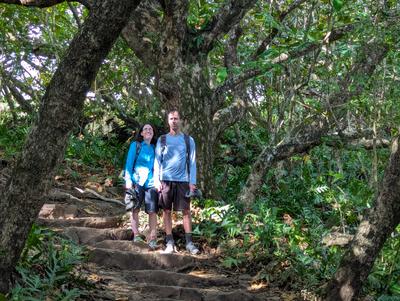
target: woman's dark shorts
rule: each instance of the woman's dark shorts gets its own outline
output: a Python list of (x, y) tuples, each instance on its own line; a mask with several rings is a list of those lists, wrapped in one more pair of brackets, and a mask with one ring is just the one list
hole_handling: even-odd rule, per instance
[(139, 201), (139, 205), (135, 208), (133, 209), (139, 209), (141, 208), (143, 203), (144, 203), (146, 213), (158, 213), (159, 208), (158, 203), (158, 193), (156, 189), (154, 187), (150, 188), (145, 188), (142, 186), (137, 186), (136, 192)]
[(161, 183), (161, 191), (159, 197), (159, 206), (165, 210), (173, 210), (175, 211), (190, 210), (190, 198), (185, 197), (185, 195), (189, 189), (189, 183), (187, 182), (163, 181)]

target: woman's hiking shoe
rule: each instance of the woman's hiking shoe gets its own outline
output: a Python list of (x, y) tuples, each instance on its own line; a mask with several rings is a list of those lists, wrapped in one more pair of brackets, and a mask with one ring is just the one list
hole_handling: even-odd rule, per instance
[(186, 249), (191, 255), (195, 255), (199, 253), (199, 249), (192, 243), (194, 242), (190, 242), (186, 244)]
[(175, 252), (175, 247), (174, 242), (167, 242), (166, 247), (162, 253), (165, 254), (171, 254)]
[(135, 236), (133, 240), (133, 242), (137, 243), (136, 242), (142, 243), (146, 242), (139, 236)]
[(155, 240), (150, 240), (148, 244), (149, 249), (153, 250), (157, 249), (157, 241)]

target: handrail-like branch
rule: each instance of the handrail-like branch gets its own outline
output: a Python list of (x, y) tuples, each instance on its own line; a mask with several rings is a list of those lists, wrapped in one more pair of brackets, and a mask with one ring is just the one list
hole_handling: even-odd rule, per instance
[(31, 7), (44, 8), (51, 7), (64, 2), (78, 2), (88, 8), (92, 7), (93, 3), (96, 0), (0, 0), (0, 3), (19, 5)]

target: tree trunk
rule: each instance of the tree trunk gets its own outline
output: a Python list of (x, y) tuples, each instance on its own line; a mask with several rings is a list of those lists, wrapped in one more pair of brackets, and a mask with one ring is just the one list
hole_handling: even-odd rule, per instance
[(198, 169), (197, 178), (198, 185), (206, 196), (210, 197), (215, 195), (215, 186), (213, 182), (213, 177), (212, 168), (214, 161), (214, 147), (216, 138), (213, 134), (212, 119), (212, 108), (209, 101), (211, 97), (212, 92), (206, 83), (209, 81), (204, 76), (205, 71), (201, 66), (206, 64), (199, 63), (189, 64), (185, 66), (186, 74), (180, 74), (181, 78), (185, 84), (180, 86), (181, 90), (181, 94), (179, 107), (183, 115), (186, 131), (195, 139), (196, 145), (196, 156)]
[(328, 285), (326, 301), (347, 301), (357, 297), (364, 282), (373, 266), (374, 262), (386, 240), (400, 222), (400, 154), (398, 137), (393, 141), (391, 156), (388, 165), (386, 169), (381, 191), (375, 202), (375, 205), (369, 210), (359, 226), (356, 234), (349, 248), (344, 256), (334, 277)]
[(184, 0), (166, 1), (144, 0), (132, 16), (131, 20), (123, 31), (123, 36), (136, 55), (153, 74), (156, 81), (154, 92), (160, 97), (164, 109), (178, 109), (181, 113), (185, 125), (183, 130), (195, 138), (196, 146), (198, 185), (203, 191), (206, 196), (211, 196), (215, 193), (212, 170), (215, 144), (223, 128), (214, 124), (214, 118), (217, 111), (226, 107), (225, 97), (222, 101), (215, 101), (214, 97), (215, 89), (210, 78), (211, 71), (208, 59), (208, 54), (213, 48), (219, 37), (227, 33), (235, 24), (239, 23), (249, 9), (254, 6), (256, 0), (226, 0), (210, 21), (207, 30), (199, 30), (188, 26), (189, 2)]
[[(164, 88), (163, 92), (164, 106), (167, 110), (173, 108), (177, 108), (181, 113), (183, 121), (183, 131), (194, 138), (196, 145), (197, 177), (197, 184), (202, 191), (207, 196), (215, 196), (212, 168), (214, 161), (214, 146), (217, 137), (213, 134), (214, 132), (212, 117), (212, 107), (210, 103), (212, 92), (207, 84), (208, 80), (204, 76), (204, 71), (200, 62), (190, 63), (183, 63), (183, 61), (180, 68), (167, 72), (169, 78), (168, 83), (168, 90)], [(175, 85), (169, 74), (174, 74), (173, 79), (180, 79)]]
[(20, 157), (17, 162), (5, 187), (1, 192), (0, 207), (0, 292), (7, 293), (14, 268), (18, 260), (31, 227), (37, 216), (43, 203), (42, 197), (48, 190), (57, 167), (63, 158), (69, 134), (74, 127), (81, 113), (86, 94), (103, 60), (106, 56), (125, 25), (132, 11), (141, 1), (123, 0), (96, 1), (82, 29), (72, 41), (65, 57), (53, 77), (42, 100), (38, 117), (32, 128)]

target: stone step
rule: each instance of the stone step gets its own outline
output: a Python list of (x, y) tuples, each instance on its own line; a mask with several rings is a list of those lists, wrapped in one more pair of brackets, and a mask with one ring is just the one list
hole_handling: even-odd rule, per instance
[(189, 256), (185, 256), (177, 254), (162, 254), (158, 252), (139, 253), (98, 248), (93, 248), (90, 253), (89, 257), (89, 261), (108, 268), (116, 268), (122, 270), (138, 270), (161, 269), (166, 269), (174, 271), (182, 270), (188, 267), (195, 266), (196, 264), (196, 258)]
[(130, 252), (137, 253), (148, 253), (149, 251), (148, 245), (144, 242), (135, 242), (135, 243), (130, 240), (104, 240), (93, 244), (93, 247), (97, 248), (113, 250)]
[(195, 288), (224, 287), (233, 288), (231, 287), (239, 288), (239, 281), (222, 276), (216, 276), (218, 275), (204, 273), (201, 277), (189, 274), (179, 273), (163, 270), (137, 270), (135, 271), (123, 271), (121, 276), (129, 282), (141, 283), (148, 284), (154, 284), (166, 286), (175, 286)]
[(140, 286), (139, 291), (141, 294), (152, 295), (156, 296), (158, 298), (171, 298), (177, 300), (203, 301), (204, 301), (204, 294), (200, 290), (192, 288), (186, 288), (178, 286), (172, 286), (150, 285)]
[(90, 270), (100, 277), (110, 279), (118, 279), (125, 282), (130, 283), (154, 284), (168, 286), (178, 286), (196, 288), (202, 288), (217, 287), (231, 290), (233, 286), (235, 288), (245, 288), (248, 286), (239, 284), (239, 279), (230, 278), (203, 270), (196, 270), (189, 273), (180, 273), (172, 271), (160, 270), (111, 270), (91, 263)]
[(42, 207), (40, 211), (38, 216), (43, 219), (48, 218), (54, 219), (63, 218), (72, 218), (76, 217), (80, 214), (80, 210), (76, 205), (66, 204), (51, 204), (45, 203)]
[(247, 292), (243, 290), (235, 289), (228, 292), (222, 292), (217, 289), (213, 288), (209, 289), (203, 289), (189, 288), (177, 286), (146, 285), (141, 287), (137, 290), (143, 295), (152, 295), (156, 298), (170, 298), (175, 300), (196, 301), (259, 301), (266, 300), (260, 296)]
[(48, 227), (58, 228), (75, 227), (82, 227), (103, 229), (110, 228), (118, 228), (122, 222), (122, 216), (117, 216), (113, 217), (84, 217), (67, 219), (61, 218), (57, 219), (45, 218), (37, 218), (37, 224), (41, 226)]
[[(148, 252), (149, 250), (148, 246), (146, 242), (133, 243), (132, 241), (124, 240), (104, 240), (94, 244), (93, 246), (101, 248), (122, 251), (132, 251), (137, 252), (140, 250), (144, 252)], [(181, 255), (192, 256), (201, 259), (207, 258), (207, 255), (192, 255), (186, 250), (184, 246), (179, 246), (177, 245), (175, 254)], [(164, 250), (165, 246), (162, 238), (159, 238), (157, 247), (155, 251), (160, 253)]]
[(83, 244), (91, 246), (99, 242), (106, 240), (131, 240), (131, 230), (127, 229), (115, 228), (101, 229), (82, 227), (68, 227), (63, 231), (63, 235), (75, 242), (79, 244)]
[(194, 301), (250, 301), (273, 300), (280, 300), (275, 298), (271, 299), (267, 295), (256, 292), (247, 291), (247, 288), (241, 288), (238, 284), (237, 280), (210, 274), (208, 279), (206, 274), (201, 277), (162, 270), (147, 270), (123, 271), (116, 269), (105, 269), (99, 265), (90, 264), (90, 270), (100, 277), (101, 281), (99, 282), (103, 289), (118, 298), (118, 300), (171, 300)]

